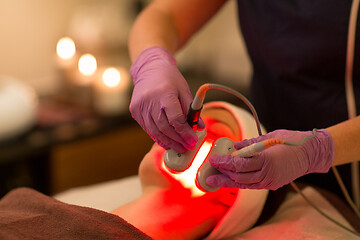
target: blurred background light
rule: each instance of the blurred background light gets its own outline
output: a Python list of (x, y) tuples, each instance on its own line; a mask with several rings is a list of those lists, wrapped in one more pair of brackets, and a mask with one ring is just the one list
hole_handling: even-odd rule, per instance
[(70, 38), (69, 37), (66, 37), (62, 38), (58, 41), (56, 49), (57, 53), (57, 54), (60, 58), (65, 60), (70, 59), (75, 55), (76, 49), (74, 41)]
[(119, 71), (117, 69), (110, 67), (112, 68), (107, 68), (104, 72), (102, 76), (103, 81), (106, 86), (111, 87), (115, 87), (119, 84), (121, 80), (121, 76)]
[(90, 75), (94, 74), (97, 69), (97, 63), (96, 59), (93, 55), (89, 54), (85, 54), (81, 56), (78, 63), (78, 68), (81, 73), (86, 76), (90, 76)]

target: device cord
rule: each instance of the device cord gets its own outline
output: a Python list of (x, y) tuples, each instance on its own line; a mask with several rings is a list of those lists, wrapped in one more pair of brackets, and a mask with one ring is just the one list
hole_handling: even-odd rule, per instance
[[(353, 71), (354, 59), (355, 47), (356, 29), (358, 13), (359, 5), (360, 0), (353, 0), (352, 3), (350, 12), (348, 32), (347, 45), (346, 59), (345, 82), (346, 99), (347, 103), (348, 113), (348, 118), (350, 119), (355, 118), (357, 114), (353, 85)], [(356, 162), (351, 163), (352, 179), (352, 187), (353, 197), (358, 210), (360, 209), (360, 197), (359, 174), (359, 164), (360, 163)]]
[[(204, 97), (198, 99), (197, 102), (201, 106), (205, 97), (205, 92), (210, 89), (216, 89), (224, 91), (230, 93), (235, 96), (242, 100), (250, 109), (254, 117), (259, 136), (263, 135), (262, 134), (260, 123), (256, 110), (248, 99), (237, 91), (225, 86), (221, 85), (222, 84), (207, 83), (205, 87), (202, 89)], [(295, 191), (299, 193), (304, 199), (306, 201), (316, 210), (322, 215), (326, 218), (340, 227), (356, 235), (356, 236), (360, 236), (360, 234), (353, 230), (345, 226), (339, 222), (335, 220), (326, 214), (315, 205), (311, 200), (307, 198), (297, 186), (294, 182), (290, 182), (291, 186), (295, 189)], [(351, 200), (348, 196), (347, 200), (350, 205), (354, 210), (357, 215), (359, 216), (358, 212), (356, 208), (357, 207), (353, 208), (355, 206), (353, 202)], [(339, 175), (338, 174), (336, 175), (340, 186), (342, 186), (342, 181)], [(345, 197), (349, 195), (344, 187), (341, 188), (344, 192)]]
[(355, 235), (360, 237), (360, 233), (357, 232), (353, 230), (339, 222), (335, 220), (326, 214), (311, 201), (297, 186), (294, 182), (290, 182), (291, 186), (295, 189), (296, 192), (302, 196), (305, 201), (309, 204), (318, 212), (327, 219), (329, 220), (340, 227), (350, 232)]

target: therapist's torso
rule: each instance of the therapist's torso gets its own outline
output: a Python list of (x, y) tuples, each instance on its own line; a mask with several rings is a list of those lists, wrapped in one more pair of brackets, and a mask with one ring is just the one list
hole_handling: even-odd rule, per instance
[[(254, 72), (251, 90), (251, 97), (262, 122), (269, 131), (281, 128), (300, 130), (309, 130), (315, 127), (324, 128), (347, 119), (347, 112), (344, 82), (348, 24), (351, 5), (351, 1), (343, 0), (274, 0), (270, 1), (262, 0), (238, 0), (240, 25), (248, 50), (249, 54), (254, 66)], [(357, 41), (354, 65), (354, 76), (355, 94), (358, 100), (360, 96), (359, 78), (360, 71), (360, 41)], [(360, 29), (360, 23), (356, 28)]]
[[(345, 94), (345, 67), (348, 27), (351, 4), (349, 0), (254, 0), (238, 0), (238, 8), (240, 25), (254, 69), (251, 87), (251, 100), (258, 112), (260, 120), (269, 132), (278, 129), (301, 130), (310, 130), (314, 128), (325, 128), (347, 119), (348, 115)], [(353, 79), (358, 111), (359, 113), (360, 85), (360, 40), (356, 40)], [(323, 187), (339, 192), (337, 185), (334, 178), (323, 174), (320, 178), (311, 176), (305, 178)], [(347, 175), (349, 171), (348, 166), (344, 166), (339, 169)], [(360, 24), (357, 24), (357, 34), (359, 34)], [(350, 178), (344, 180), (350, 185)]]

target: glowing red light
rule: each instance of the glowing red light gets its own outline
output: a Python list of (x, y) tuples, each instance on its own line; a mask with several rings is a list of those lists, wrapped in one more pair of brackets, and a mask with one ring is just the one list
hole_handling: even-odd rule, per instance
[(214, 142), (213, 140), (208, 138), (203, 143), (196, 154), (194, 159), (190, 167), (184, 171), (176, 174), (172, 173), (166, 168), (164, 163), (163, 162), (163, 167), (172, 177), (176, 179), (182, 184), (184, 188), (190, 189), (191, 191), (192, 196), (197, 197), (201, 196), (205, 194), (205, 192), (198, 188), (195, 182), (198, 170), (208, 155), (211, 149)]
[(225, 124), (211, 118), (207, 117), (203, 117), (206, 126), (207, 134), (204, 141), (196, 154), (190, 167), (184, 171), (180, 172), (173, 173), (166, 167), (164, 162), (162, 162), (162, 168), (170, 175), (175, 179), (181, 183), (183, 187), (191, 190), (192, 196), (197, 197), (204, 195), (206, 193), (196, 185), (196, 179), (198, 170), (201, 166), (211, 150), (215, 140), (221, 137), (227, 137), (233, 140), (235, 140), (234, 134), (229, 126)]

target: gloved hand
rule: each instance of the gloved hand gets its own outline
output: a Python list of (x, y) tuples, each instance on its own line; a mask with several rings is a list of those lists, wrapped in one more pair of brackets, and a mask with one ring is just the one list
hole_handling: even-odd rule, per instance
[[(304, 144), (299, 146), (275, 145), (263, 151), (252, 157), (247, 158), (226, 156), (214, 156), (210, 158), (210, 163), (223, 174), (220, 174), (208, 177), (206, 183), (215, 187), (232, 187), (247, 189), (266, 189), (275, 190), (291, 182), (299, 177), (309, 173), (326, 173), (332, 165), (334, 156), (334, 145), (332, 137), (327, 130), (317, 130), (317, 135), (313, 138), (308, 139)], [(291, 142), (299, 142), (305, 137), (311, 135), (311, 131), (302, 132), (300, 131), (277, 130), (256, 138), (235, 142), (234, 148), (240, 149), (253, 143), (262, 141), (271, 138), (279, 138)]]
[[(141, 53), (134, 62), (130, 70), (131, 75), (134, 83), (134, 88), (130, 105), (130, 111), (133, 117), (140, 125), (158, 144), (166, 149), (172, 148), (178, 152), (182, 153), (188, 149), (194, 149), (198, 140), (196, 134), (186, 121), (186, 115), (193, 98), (189, 89), (187, 82), (177, 68), (175, 60), (171, 54), (165, 49), (161, 47), (150, 47)], [(199, 123), (199, 128), (205, 128), (202, 119)]]

